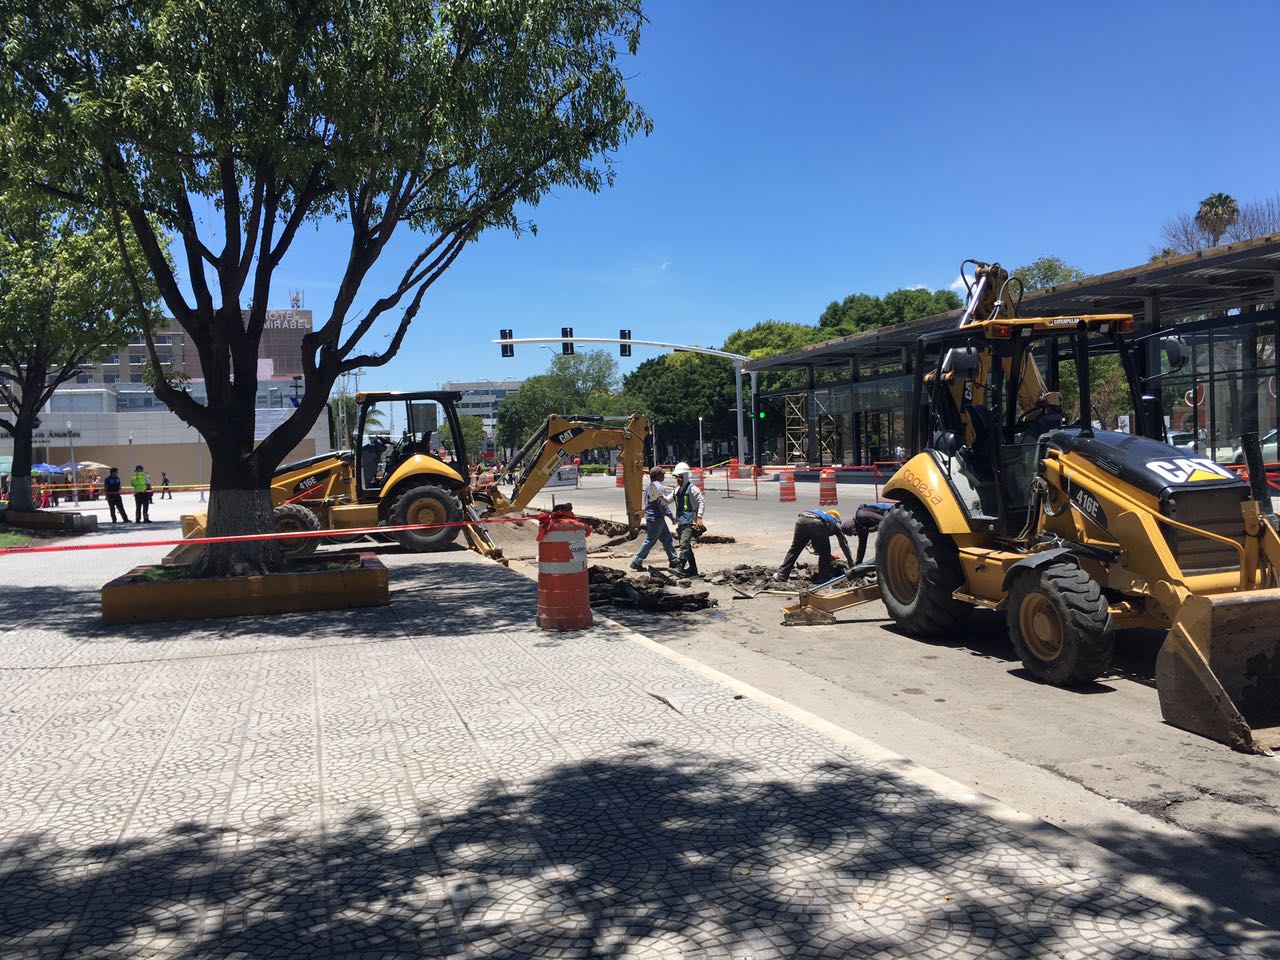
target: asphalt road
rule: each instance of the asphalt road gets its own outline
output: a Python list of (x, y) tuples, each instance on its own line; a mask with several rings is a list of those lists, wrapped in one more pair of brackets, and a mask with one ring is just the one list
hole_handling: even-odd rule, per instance
[[(778, 696), (983, 793), (1098, 844), (1138, 869), (1187, 886), (1273, 926), (1280, 925), (1280, 899), (1274, 895), (1280, 868), (1280, 759), (1240, 754), (1162, 723), (1153, 678), (1159, 634), (1122, 635), (1113, 672), (1084, 690), (1063, 690), (1033, 682), (1014, 656), (1001, 615), (978, 610), (958, 634), (944, 642), (921, 642), (897, 633), (879, 601), (845, 612), (837, 626), (781, 627), (779, 611), (785, 597), (734, 598), (728, 587), (712, 587), (720, 606), (705, 613), (664, 616), (610, 612), (615, 619), (730, 675)], [(797, 484), (798, 504), (779, 504), (775, 483), (761, 483), (759, 500), (725, 496), (709, 483), (708, 531), (736, 537), (734, 545), (704, 547), (698, 552), (704, 573), (742, 563), (777, 564), (786, 550), (796, 511), (816, 504), (817, 484)], [(584, 489), (548, 491), (538, 503), (571, 500), (579, 512), (622, 520), (622, 496), (609, 479), (585, 478)], [(873, 487), (839, 486), (841, 508), (875, 498)], [(615, 556), (594, 561), (623, 566), (635, 549), (628, 543)]]

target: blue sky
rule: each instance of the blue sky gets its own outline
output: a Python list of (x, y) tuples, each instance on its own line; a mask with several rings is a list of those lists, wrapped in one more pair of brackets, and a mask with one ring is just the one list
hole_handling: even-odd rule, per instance
[[(521, 377), (544, 370), (549, 354), (528, 346), (506, 361), (489, 341), (505, 326), (522, 336), (556, 335), (568, 325), (580, 335), (613, 336), (624, 326), (636, 337), (719, 346), (730, 331), (767, 319), (813, 323), (827, 302), (855, 292), (882, 293), (905, 285), (949, 286), (966, 256), (1016, 264), (1051, 254), (1096, 273), (1146, 261), (1167, 218), (1217, 189), (1248, 201), (1280, 190), (1280, 129), (1271, 48), (1280, 32), (1280, 5), (1261, 2), (995, 3), (984, 5), (652, 0), (638, 58), (626, 64), (634, 95), (654, 118), (654, 134), (629, 145), (617, 159), (617, 185), (597, 195), (572, 192), (550, 197), (533, 214), (538, 236), (485, 235), (432, 290), (397, 359), (364, 379), (363, 387), (406, 389), (453, 379)], [(344, 225), (324, 224), (303, 232), (278, 275), (272, 305), (286, 305), (288, 288), (299, 286), (318, 319), (331, 305), (347, 239)], [(411, 249), (401, 242), (365, 283), (363, 302), (382, 293)], [(639, 349), (624, 370), (654, 353)]]

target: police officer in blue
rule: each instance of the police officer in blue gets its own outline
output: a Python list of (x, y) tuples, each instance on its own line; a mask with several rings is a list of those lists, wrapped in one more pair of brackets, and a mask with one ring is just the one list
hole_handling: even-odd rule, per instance
[(792, 543), (780, 567), (773, 577), (778, 581), (787, 581), (801, 553), (808, 546), (812, 546), (818, 557), (818, 580), (823, 581), (832, 579), (834, 575), (833, 561), (830, 540), (833, 535), (838, 539), (839, 544), (850, 567), (855, 565), (839, 512), (834, 509), (827, 511), (816, 509), (802, 512), (798, 515), (794, 530)]

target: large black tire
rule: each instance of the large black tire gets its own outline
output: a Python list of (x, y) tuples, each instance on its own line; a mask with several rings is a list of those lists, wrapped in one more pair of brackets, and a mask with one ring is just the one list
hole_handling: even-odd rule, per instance
[(899, 503), (892, 508), (880, 523), (876, 548), (876, 569), (884, 603), (896, 623), (910, 635), (921, 637), (939, 636), (952, 631), (967, 618), (971, 608), (968, 604), (953, 598), (952, 594), (963, 585), (964, 579), (956, 547), (951, 539), (939, 533), (931, 518), (923, 508), (910, 503)]
[(1058, 686), (1077, 686), (1094, 680), (1109, 670), (1114, 650), (1114, 630), (1106, 599), (1099, 584), (1082, 569), (1071, 563), (1053, 563), (1039, 570), (1028, 571), (1017, 576), (1010, 588), (1007, 605), (1008, 628), (1016, 652), (1026, 669), (1039, 680)]
[[(457, 497), (446, 488), (433, 484), (421, 484), (407, 489), (397, 496), (391, 511), (391, 522), (396, 525), (456, 523), (462, 519), (462, 506)], [(395, 534), (397, 540), (408, 550), (416, 552), (431, 552), (440, 550), (454, 542), (462, 529), (458, 525), (413, 531), (401, 531)]]
[[(321, 529), (321, 524), (316, 514), (309, 508), (301, 504), (291, 504), (285, 503), (275, 508), (273, 512), (273, 528), (278, 533), (309, 531), (317, 531)], [(288, 559), (298, 559), (311, 555), (319, 544), (321, 538), (313, 537), (283, 539), (278, 541), (282, 554)]]

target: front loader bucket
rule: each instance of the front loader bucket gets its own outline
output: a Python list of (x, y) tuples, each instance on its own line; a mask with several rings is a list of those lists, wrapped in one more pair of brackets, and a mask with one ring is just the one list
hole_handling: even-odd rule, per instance
[(1280, 748), (1280, 588), (1214, 596), (1188, 596), (1157, 656), (1156, 683), (1163, 717), (1170, 724), (1230, 745), (1234, 749), (1250, 752)]

